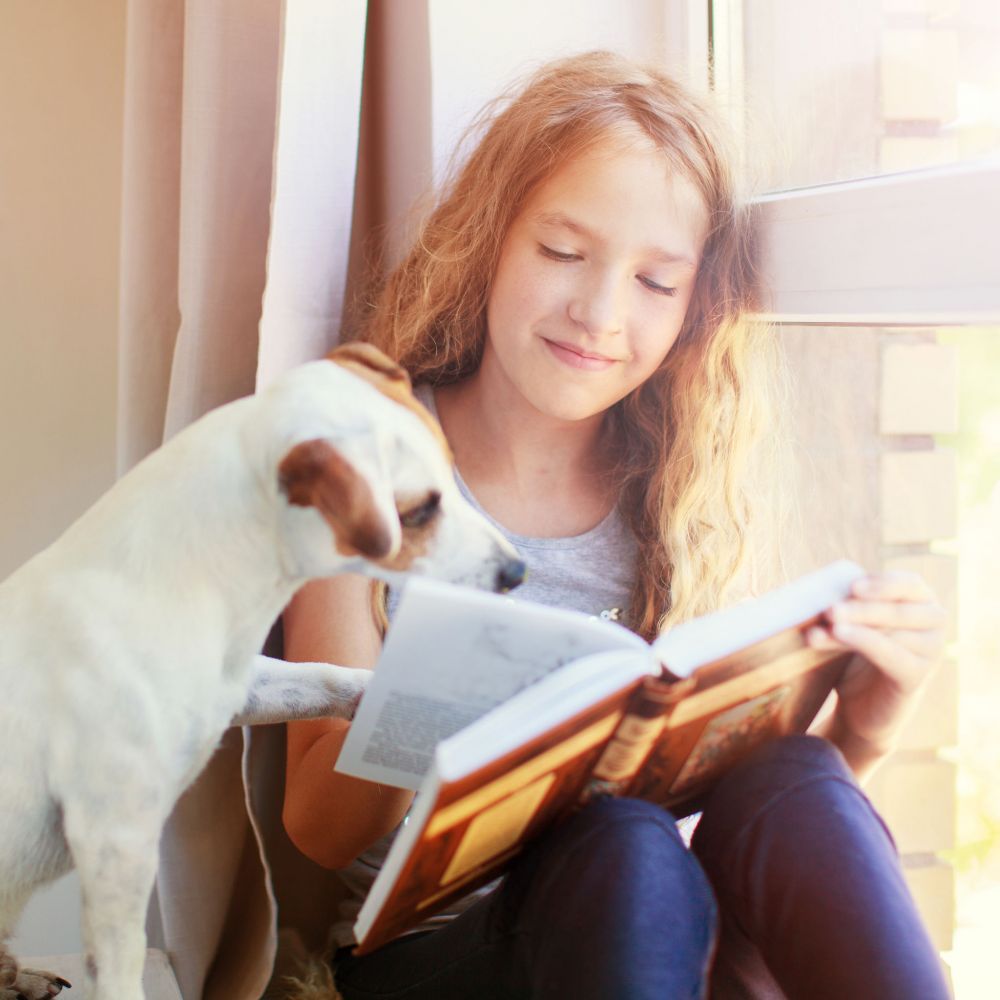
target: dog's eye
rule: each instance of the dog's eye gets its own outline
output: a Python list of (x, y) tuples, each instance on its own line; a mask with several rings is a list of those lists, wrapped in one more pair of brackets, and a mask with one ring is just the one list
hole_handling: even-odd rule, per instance
[(436, 515), (440, 507), (440, 493), (432, 492), (420, 505), (400, 514), (400, 523), (403, 528), (411, 529), (424, 526)]

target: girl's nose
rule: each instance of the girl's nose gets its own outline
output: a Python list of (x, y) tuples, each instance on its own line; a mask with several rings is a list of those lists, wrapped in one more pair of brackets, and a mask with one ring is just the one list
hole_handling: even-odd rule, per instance
[(586, 282), (576, 290), (569, 303), (568, 313), (573, 322), (582, 327), (592, 336), (607, 336), (621, 333), (624, 326), (626, 290), (622, 283), (615, 278), (609, 276), (599, 281)]

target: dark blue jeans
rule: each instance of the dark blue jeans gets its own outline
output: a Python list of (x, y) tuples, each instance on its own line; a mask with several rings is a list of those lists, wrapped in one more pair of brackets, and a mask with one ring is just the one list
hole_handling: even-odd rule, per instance
[(598, 799), (527, 850), (498, 889), (440, 930), (404, 937), (367, 956), (340, 958), (335, 977), (345, 1000), (393, 997), (408, 1000), (655, 1000), (670, 998), (803, 998), (807, 1000), (932, 1000), (949, 996), (938, 961), (906, 887), (892, 839), (835, 748), (817, 737), (801, 736), (774, 741), (731, 772), (712, 794), (688, 851), (667, 811), (636, 800)]

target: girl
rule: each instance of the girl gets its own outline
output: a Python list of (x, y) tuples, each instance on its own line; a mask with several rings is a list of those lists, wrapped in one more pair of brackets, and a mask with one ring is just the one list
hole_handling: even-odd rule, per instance
[[(363, 335), (406, 366), (453, 447), (460, 487), (507, 534), (529, 564), (529, 580), (515, 595), (619, 618), (644, 637), (717, 606), (741, 566), (751, 508), (742, 470), (759, 419), (767, 356), (763, 335), (741, 319), (753, 304), (749, 218), (737, 197), (721, 136), (706, 108), (663, 74), (595, 52), (549, 65), (497, 114), (377, 302)], [(346, 897), (337, 926), (337, 984), (344, 997), (467, 998), (649, 998), (739, 995), (932, 998), (948, 996), (937, 961), (905, 886), (890, 836), (854, 781), (890, 748), (902, 718), (942, 647), (943, 614), (919, 578), (869, 577), (811, 638), (816, 645), (842, 644), (858, 652), (825, 733), (777, 741), (726, 777), (706, 808), (688, 850), (669, 813), (638, 801), (599, 800), (534, 845), (500, 884), (473, 894), (451, 912), (368, 956), (350, 955), (352, 920), (412, 795), (333, 772), (347, 724), (324, 720), (289, 725), (284, 822), (295, 844), (314, 861), (341, 870)], [(303, 589), (285, 615), (286, 657), (373, 667), (385, 617), (364, 579), (343, 577)]]

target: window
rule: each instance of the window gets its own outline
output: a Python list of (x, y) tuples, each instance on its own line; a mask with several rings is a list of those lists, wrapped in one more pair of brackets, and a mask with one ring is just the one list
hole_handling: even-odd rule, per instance
[(989, 948), (1000, 930), (1000, 795), (987, 779), (1000, 762), (987, 734), (1000, 710), (1000, 645), (980, 616), (996, 614), (983, 588), (997, 592), (988, 575), (1000, 556), (1000, 389), (1000, 214), (1000, 8), (990, 0), (772, 0), (768, 3), (711, 2), (710, 35), (716, 87), (750, 136), (746, 161), (763, 194), (766, 275), (772, 292), (768, 308), (804, 393), (795, 417), (816, 503), (813, 531), (824, 550), (798, 554), (804, 563), (847, 552), (870, 566), (908, 566), (924, 572), (945, 602), (954, 606), (961, 580), (961, 634), (908, 731), (903, 747), (877, 772), (869, 790), (894, 829), (910, 882), (938, 947), (945, 952), (961, 999), (987, 995), (995, 962)]

